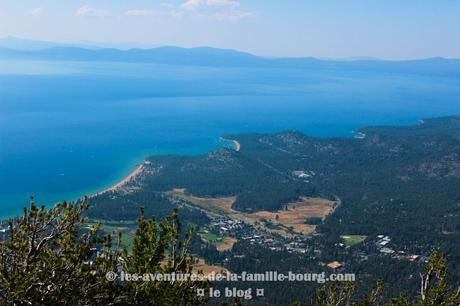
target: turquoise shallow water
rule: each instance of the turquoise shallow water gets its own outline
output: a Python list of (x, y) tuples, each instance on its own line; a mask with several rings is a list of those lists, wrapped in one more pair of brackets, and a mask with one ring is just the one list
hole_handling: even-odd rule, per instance
[(399, 124), (413, 124), (419, 119), (460, 113), (460, 80), (455, 78), (353, 71), (345, 72), (286, 69), (212, 68), (159, 65), (110, 63), (30, 62), (0, 61), (0, 218), (18, 214), (30, 195), (34, 195), (40, 203), (50, 204), (65, 199), (74, 199), (82, 195), (96, 192), (114, 184), (132, 171), (149, 154), (200, 154), (223, 145), (219, 140), (220, 135), (250, 132), (269, 132), (295, 129), (318, 137), (350, 136), (352, 130), (366, 125)]

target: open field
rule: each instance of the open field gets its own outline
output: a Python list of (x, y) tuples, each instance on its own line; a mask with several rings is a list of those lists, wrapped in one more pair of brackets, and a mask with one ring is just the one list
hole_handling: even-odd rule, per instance
[(364, 241), (367, 237), (368, 236), (360, 235), (344, 235), (340, 237), (344, 240), (344, 242), (347, 248), (358, 244)]
[(198, 232), (199, 235), (202, 240), (209, 243), (213, 244), (217, 244), (223, 242), (223, 238), (222, 238), (215, 234), (207, 231), (205, 230), (206, 231), (201, 230), (203, 231)]
[(316, 225), (306, 224), (305, 223), (306, 218), (317, 217), (323, 219), (332, 211), (335, 202), (320, 198), (310, 198), (304, 197), (298, 201), (287, 205), (286, 210), (280, 210), (277, 212), (260, 211), (252, 214), (259, 220), (265, 219), (274, 225), (279, 224), (289, 229), (290, 227), (294, 232), (301, 233), (310, 233), (315, 229)]
[(201, 239), (206, 242), (213, 244), (216, 246), (217, 251), (221, 252), (226, 251), (232, 248), (233, 246), (237, 241), (238, 240), (232, 237), (221, 237), (217, 235), (206, 230), (202, 230), (198, 232), (198, 233)]
[(235, 212), (231, 207), (235, 201), (236, 197), (211, 198), (202, 198), (189, 195), (185, 194), (185, 189), (174, 189), (168, 194), (172, 196), (178, 197), (204, 209), (208, 212), (212, 214), (224, 214), (228, 215)]
[(302, 197), (299, 201), (288, 204), (285, 208), (276, 212), (262, 211), (251, 213), (238, 212), (231, 207), (235, 200), (235, 197), (214, 198), (201, 198), (185, 194), (185, 190), (181, 189), (173, 189), (169, 194), (183, 199), (205, 210), (210, 216), (217, 215), (227, 215), (232, 218), (243, 221), (256, 226), (260, 226), (283, 235), (295, 233), (302, 233), (307, 234), (312, 232), (316, 226), (309, 224), (305, 224), (305, 219), (315, 217), (323, 219), (337, 206), (338, 202), (320, 198), (316, 198)]
[(101, 225), (101, 230), (108, 234), (112, 234), (115, 239), (118, 235), (118, 233), (122, 233), (121, 240), (121, 246), (131, 249), (133, 245), (133, 241), (135, 233), (137, 226), (137, 221), (122, 221), (118, 222), (114, 221), (108, 221), (98, 220), (100, 221), (93, 220), (88, 221), (88, 226), (92, 226), (99, 222)]

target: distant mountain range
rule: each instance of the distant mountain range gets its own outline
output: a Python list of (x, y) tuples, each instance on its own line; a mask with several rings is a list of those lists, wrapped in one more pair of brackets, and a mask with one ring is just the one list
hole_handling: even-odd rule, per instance
[(20, 38), (10, 36), (6, 37), (0, 37), (0, 48), (6, 48), (18, 50), (33, 51), (46, 49), (56, 47), (74, 47), (95, 49), (99, 48), (96, 44), (86, 43), (60, 43), (44, 41), (40, 41)]
[(20, 38), (10, 36), (6, 37), (0, 37), (0, 48), (7, 48), (19, 50), (41, 50), (54, 47), (73, 47), (93, 49), (112, 48), (124, 49), (137, 48), (149, 48), (158, 47), (158, 44), (129, 43), (105, 43), (88, 41), (68, 42), (58, 42), (40, 41)]
[(0, 59), (35, 60), (60, 61), (96, 61), (142, 63), (149, 63), (179, 65), (190, 65), (226, 67), (283, 68), (308, 69), (326, 69), (408, 73), (435, 75), (460, 76), (460, 59), (431, 58), (418, 60), (390, 61), (364, 58), (340, 60), (333, 60), (310, 58), (273, 58), (261, 57), (246, 53), (233, 50), (204, 47), (191, 48), (169, 47), (160, 47), (148, 49), (127, 49), (103, 48), (87, 45), (77, 46), (24, 40), (13, 38), (0, 39)]

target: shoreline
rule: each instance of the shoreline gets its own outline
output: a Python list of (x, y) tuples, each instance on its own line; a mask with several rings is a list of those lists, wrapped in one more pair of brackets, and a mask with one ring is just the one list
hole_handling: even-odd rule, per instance
[(120, 181), (110, 187), (96, 193), (90, 196), (90, 198), (101, 195), (106, 193), (118, 191), (128, 184), (129, 183), (134, 180), (145, 171), (145, 165), (149, 162), (145, 159), (141, 164), (137, 165), (137, 166), (130, 174)]
[[(129, 183), (133, 181), (134, 180), (145, 171), (145, 166), (151, 163), (147, 160), (143, 160), (131, 173), (120, 181), (113, 185), (107, 188), (97, 192), (89, 196), (89, 198), (91, 198), (108, 193), (119, 191)], [(221, 137), (220, 136), (220, 140), (229, 142), (233, 143), (235, 152), (239, 152), (241, 148), (241, 144), (236, 140), (232, 139), (228, 139)]]
[(223, 137), (220, 137), (220, 140), (224, 141), (231, 142), (234, 144), (235, 148), (234, 148), (236, 152), (239, 152), (241, 148), (241, 144), (236, 140), (232, 139), (227, 139)]
[[(134, 180), (145, 171), (145, 166), (151, 163), (147, 160), (143, 160), (131, 173), (120, 181), (113, 185), (101, 191), (96, 192), (89, 196), (89, 198), (91, 198), (108, 193), (119, 191), (129, 183)], [(241, 144), (236, 140), (232, 139), (227, 139), (223, 137), (220, 137), (220, 140), (229, 142), (233, 143), (235, 152), (239, 152), (241, 148)]]

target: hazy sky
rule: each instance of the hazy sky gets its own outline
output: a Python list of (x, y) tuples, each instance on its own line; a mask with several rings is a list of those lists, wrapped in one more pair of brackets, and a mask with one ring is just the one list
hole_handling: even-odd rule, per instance
[(419, 58), (438, 56), (460, 58), (460, 0), (454, 0), (244, 0), (158, 0), (53, 0), (0, 0), (0, 36), (14, 36), (39, 40), (61, 41), (134, 42), (148, 45), (205, 46), (236, 49), (261, 55), (280, 56), (307, 56), (339, 58), (343, 57), (366, 56), (395, 59)]

